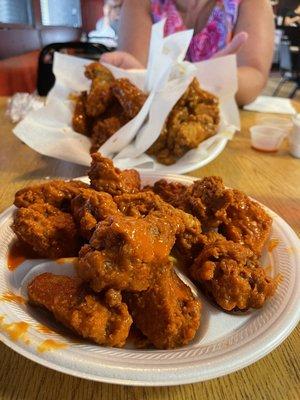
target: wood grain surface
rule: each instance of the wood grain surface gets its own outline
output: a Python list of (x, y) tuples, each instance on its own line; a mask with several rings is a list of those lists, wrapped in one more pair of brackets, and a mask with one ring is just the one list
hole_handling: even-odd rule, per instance
[[(224, 377), (196, 384), (157, 388), (130, 387), (97, 383), (69, 376), (46, 368), (32, 362), (19, 355), (0, 343), (0, 399), (11, 400), (56, 399), (63, 400), (67, 399), (144, 400), (197, 400), (201, 399), (226, 400), (240, 399), (259, 400), (300, 400), (300, 330), (299, 325), (291, 335), (276, 349), (264, 358), (248, 367)], [(248, 128), (257, 122), (260, 114), (241, 111), (242, 129), (228, 145), (221, 155), (205, 167), (189, 174), (194, 176), (219, 175), (223, 177), (226, 185), (240, 189), (272, 209), (284, 218), (296, 232), (300, 236), (300, 160), (289, 155), (286, 142), (276, 154), (261, 153), (251, 149), (249, 132)], [(59, 177), (70, 178), (85, 175), (86, 168), (40, 155), (21, 143), (12, 133), (13, 126), (5, 115), (7, 98), (0, 98), (0, 212), (12, 204), (15, 192), (26, 185), (48, 177), (53, 178)], [(300, 112), (300, 104), (295, 105)]]

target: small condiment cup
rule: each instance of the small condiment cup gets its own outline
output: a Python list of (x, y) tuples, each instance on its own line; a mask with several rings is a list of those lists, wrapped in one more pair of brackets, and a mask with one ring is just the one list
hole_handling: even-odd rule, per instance
[(259, 117), (258, 120), (258, 124), (256, 125), (264, 125), (282, 129), (286, 131), (288, 133), (292, 130), (293, 126), (293, 122), (291, 118), (285, 117), (266, 116), (264, 117)]
[(293, 127), (292, 131), (289, 136), (289, 151), (291, 155), (297, 158), (300, 158), (300, 114), (299, 114), (293, 118)]
[(286, 130), (272, 126), (264, 125), (255, 125), (250, 128), (251, 138), (251, 143), (253, 148), (260, 151), (269, 152), (277, 152), (283, 140), (287, 135)]

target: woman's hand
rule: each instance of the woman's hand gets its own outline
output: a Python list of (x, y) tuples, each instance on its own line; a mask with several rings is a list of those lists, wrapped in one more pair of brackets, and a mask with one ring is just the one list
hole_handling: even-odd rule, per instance
[(130, 54), (126, 52), (120, 51), (112, 51), (114, 52), (110, 52), (102, 54), (100, 58), (100, 62), (102, 62), (113, 65), (120, 68), (127, 69), (143, 69), (145, 68), (135, 57)]
[(214, 54), (215, 55), (211, 58), (215, 58), (233, 54), (237, 54), (242, 47), (244, 46), (248, 39), (248, 34), (245, 32), (240, 32), (234, 36), (231, 42), (223, 49)]

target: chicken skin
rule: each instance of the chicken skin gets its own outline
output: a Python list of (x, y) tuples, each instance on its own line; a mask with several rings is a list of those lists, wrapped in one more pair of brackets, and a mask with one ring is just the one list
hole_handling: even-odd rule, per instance
[(30, 205), (26, 208), (21, 208), (17, 210), (14, 216), (14, 221), (12, 227), (18, 238), (28, 244), (42, 257), (54, 259), (59, 258), (77, 256), (80, 246), (80, 242), (75, 223), (71, 215), (61, 211), (52, 205), (44, 203), (38, 203)]
[(111, 289), (97, 297), (80, 279), (48, 273), (45, 273), (36, 277), (28, 286), (28, 295), (30, 303), (34, 305), (43, 307), (52, 313), (57, 320), (80, 336), (88, 339), (102, 345), (121, 347), (125, 344), (132, 323), (132, 319), (128, 312), (126, 304), (122, 302), (121, 293)]
[(79, 228), (82, 237), (89, 241), (93, 233), (98, 222), (104, 220), (109, 217), (119, 212), (117, 206), (112, 197), (112, 196), (107, 193), (103, 192), (97, 192), (91, 189), (84, 189), (82, 193), (77, 196), (72, 200), (71, 205), (71, 211), (74, 218)]
[(99, 292), (104, 289), (111, 288), (118, 290), (140, 291), (148, 288), (151, 282), (154, 265), (168, 256), (175, 242), (175, 237), (178, 230), (178, 224), (161, 214), (156, 215), (153, 213), (144, 218), (127, 217), (122, 215), (117, 215), (98, 223), (89, 245), (84, 246), (80, 251), (77, 268), (77, 273), (84, 281), (88, 282), (94, 291)]
[(190, 270), (190, 275), (219, 306), (228, 311), (235, 310), (244, 310), (250, 308), (258, 308), (262, 307), (266, 300), (273, 295), (279, 282), (279, 276), (274, 279), (267, 277), (265, 270), (259, 264), (254, 253), (248, 248), (238, 243), (228, 241), (220, 235), (215, 234), (213, 239), (206, 245), (195, 260)]
[(136, 86), (127, 79), (125, 78), (119, 78), (121, 79), (116, 79), (112, 85), (112, 92), (115, 97), (121, 105), (125, 115), (129, 119), (134, 118), (138, 113), (147, 99), (147, 95), (143, 92)]
[(85, 75), (87, 78), (92, 80), (90, 91), (88, 92), (85, 106), (87, 115), (91, 117), (96, 117), (103, 113), (107, 108), (113, 99), (112, 91), (111, 89), (114, 79), (113, 75), (108, 69), (98, 62), (94, 62), (86, 66)]
[(157, 266), (152, 284), (147, 290), (137, 293), (126, 293), (125, 298), (129, 311), (132, 316), (134, 323), (156, 348), (161, 349), (170, 349), (188, 344), (194, 337), (200, 323), (201, 304), (193, 295), (189, 287), (182, 282), (175, 273), (169, 260), (164, 260), (162, 264)]
[(103, 191), (108, 193), (112, 195), (119, 195), (123, 193), (134, 193), (140, 191), (140, 177), (138, 172), (133, 169), (120, 171), (119, 169), (114, 167), (113, 163), (110, 159), (102, 157), (100, 153), (95, 153), (91, 155), (92, 159), (91, 167), (88, 171), (88, 175), (90, 179), (91, 183), (91, 187), (97, 191)]
[(33, 204), (40, 203), (47, 203), (60, 209), (65, 210), (69, 210), (71, 200), (84, 190), (90, 186), (80, 181), (73, 181), (53, 180), (51, 181), (33, 186), (29, 186), (20, 190), (15, 194), (15, 198), (14, 205), (17, 207), (27, 207)]

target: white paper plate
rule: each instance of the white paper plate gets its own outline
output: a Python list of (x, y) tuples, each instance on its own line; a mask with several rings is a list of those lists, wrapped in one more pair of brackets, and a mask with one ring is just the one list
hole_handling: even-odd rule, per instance
[[(263, 265), (271, 268), (273, 274), (281, 273), (283, 279), (274, 296), (262, 309), (237, 315), (222, 312), (203, 299), (203, 313), (200, 328), (194, 341), (188, 346), (174, 350), (142, 350), (107, 348), (83, 342), (78, 342), (55, 333), (42, 333), (37, 330), (37, 321), (54, 326), (52, 321), (39, 310), (8, 301), (0, 301), (0, 316), (5, 318), (1, 324), (24, 322), (29, 325), (28, 332), (19, 340), (13, 340), (3, 328), (0, 337), (3, 342), (15, 351), (36, 362), (52, 369), (76, 376), (97, 381), (130, 385), (155, 386), (176, 385), (202, 381), (221, 376), (245, 367), (266, 355), (282, 342), (291, 332), (296, 325), (300, 317), (299, 289), (300, 285), (300, 247), (299, 240), (294, 232), (278, 215), (267, 209), (273, 220), (271, 238), (279, 241), (273, 252), (265, 251), (262, 258)], [(25, 263), (14, 272), (9, 271), (7, 267), (8, 248), (15, 235), (10, 228), (14, 207), (10, 207), (0, 217), (0, 296), (10, 291), (20, 294), (20, 282), (30, 267), (30, 263)], [(160, 174), (142, 174), (143, 184), (150, 184), (163, 177), (169, 180), (190, 184), (194, 178), (178, 176), (164, 176)], [(53, 351), (39, 352), (36, 348), (49, 338), (67, 346), (66, 348)], [(43, 266), (39, 265), (39, 271), (51, 268), (67, 269), (68, 265), (58, 265), (49, 261)], [(41, 262), (35, 260), (34, 264)]]

